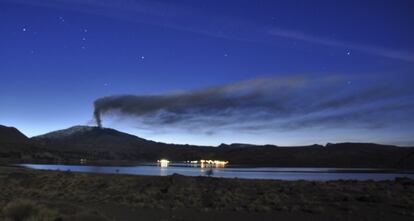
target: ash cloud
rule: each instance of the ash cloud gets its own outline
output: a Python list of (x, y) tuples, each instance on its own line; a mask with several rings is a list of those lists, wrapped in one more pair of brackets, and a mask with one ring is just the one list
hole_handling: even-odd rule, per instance
[(133, 95), (109, 96), (98, 99), (94, 102), (96, 122), (101, 122), (100, 115), (115, 111), (122, 114), (139, 117), (148, 118), (158, 118), (158, 121), (166, 124), (193, 119), (195, 115), (204, 116), (221, 116), (230, 115), (236, 111), (240, 111), (266, 109), (271, 108), (276, 109), (274, 101), (283, 98), (287, 93), (279, 93), (278, 98), (269, 96), (273, 92), (285, 90), (290, 90), (304, 85), (306, 80), (302, 78), (284, 79), (263, 79), (265, 78), (246, 81), (189, 92), (160, 95), (145, 95), (141, 96)]
[(155, 130), (160, 127), (183, 128), (188, 130), (209, 133), (218, 129), (229, 130), (255, 131), (266, 130), (292, 130), (316, 127), (337, 127), (355, 126), (369, 128), (387, 127), (400, 121), (410, 121), (409, 115), (414, 113), (413, 91), (409, 89), (410, 83), (402, 84), (401, 82), (381, 81), (386, 83), (380, 84), (364, 80), (360, 80), (353, 83), (342, 77), (318, 78), (295, 77), (293, 78), (260, 78), (198, 90), (186, 92), (156, 95), (120, 95), (103, 97), (96, 100), (94, 114), (97, 125), (101, 126), (101, 117), (107, 115), (115, 115), (119, 117), (136, 118), (141, 126)]

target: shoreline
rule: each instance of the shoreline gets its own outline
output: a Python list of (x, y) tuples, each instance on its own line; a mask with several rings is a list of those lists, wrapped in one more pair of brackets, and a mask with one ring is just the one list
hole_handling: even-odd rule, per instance
[[(114, 167), (121, 167), (144, 166), (156, 166), (158, 163), (151, 161), (139, 161), (117, 160), (88, 160), (87, 163), (81, 163), (80, 160), (32, 160), (10, 159), (0, 159), (0, 166), (8, 166), (22, 164), (43, 164), (77, 166), (91, 166)], [(364, 167), (354, 166), (356, 167), (348, 166), (320, 166), (316, 165), (294, 164), (290, 165), (280, 164), (258, 164), (260, 163), (232, 164), (231, 163), (224, 168), (230, 168), (234, 169), (241, 168), (282, 168), (303, 169), (307, 168), (318, 169), (326, 169), (330, 171), (341, 172), (341, 171), (348, 172), (346, 171), (355, 172), (361, 171), (368, 172), (399, 172), (411, 174), (414, 174), (414, 169), (408, 168), (396, 168), (390, 167), (388, 168), (379, 166), (377, 167)], [(170, 163), (170, 167), (194, 167), (178, 161)], [(288, 172), (294, 172), (293, 170)], [(306, 172), (304, 171), (298, 171), (301, 172)]]
[[(269, 166), (253, 165), (230, 165), (223, 167), (208, 167), (202, 168), (198, 166), (194, 166), (181, 163), (176, 164), (172, 163), (165, 169), (181, 168), (204, 169), (212, 169), (230, 171), (234, 171), (236, 172), (242, 169), (250, 169), (242, 172), (261, 172), (282, 173), (286, 172), (291, 173), (338, 173), (380, 173), (389, 174), (393, 173), (404, 174), (414, 174), (414, 170), (407, 170), (391, 168), (362, 168), (354, 167), (356, 168), (324, 167), (282, 167), (267, 165)], [(146, 167), (153, 167), (155, 168), (160, 167), (155, 163), (146, 162), (131, 164), (133, 163), (126, 164), (128, 163), (120, 164), (114, 163), (110, 164), (96, 163), (85, 163), (63, 162), (59, 163), (55, 162), (19, 162), (21, 163), (5, 164), (3, 165), (5, 166), (28, 167), (24, 165), (55, 165), (73, 167), (90, 167), (111, 168), (116, 167), (121, 168)], [(117, 174), (116, 172), (109, 174)], [(36, 169), (39, 170), (46, 170), (44, 169)], [(82, 170), (77, 172), (83, 172)], [(49, 169), (52, 171), (54, 169)]]

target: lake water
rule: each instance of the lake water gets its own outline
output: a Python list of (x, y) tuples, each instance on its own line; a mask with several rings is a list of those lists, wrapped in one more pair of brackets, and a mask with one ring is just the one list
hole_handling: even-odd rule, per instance
[(211, 168), (189, 167), (178, 165), (174, 165), (163, 168), (153, 165), (125, 166), (100, 166), (78, 165), (26, 164), (20, 164), (20, 166), (40, 170), (53, 170), (79, 172), (95, 173), (118, 174), (140, 175), (163, 176), (171, 175), (175, 173), (187, 176), (204, 176), (211, 175), (212, 177), (231, 178), (254, 179), (290, 180), (309, 180), (313, 181), (346, 180), (392, 180), (398, 177), (406, 177), (414, 179), (414, 173), (368, 169), (350, 169), (328, 168), (291, 168), (269, 167), (241, 167)]

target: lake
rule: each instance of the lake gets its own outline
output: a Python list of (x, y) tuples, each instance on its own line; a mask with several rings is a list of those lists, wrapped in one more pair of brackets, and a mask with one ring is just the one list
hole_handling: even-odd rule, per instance
[(224, 178), (259, 179), (286, 180), (302, 180), (317, 181), (346, 180), (392, 180), (398, 177), (406, 177), (414, 179), (414, 173), (410, 172), (381, 170), (365, 168), (358, 169), (326, 168), (292, 168), (270, 167), (236, 167), (214, 168), (208, 168), (192, 167), (180, 165), (173, 165), (166, 167), (159, 167), (155, 165), (121, 166), (101, 166), (79, 165), (38, 164), (19, 164), (19, 166), (39, 170), (52, 170), (78, 172), (116, 174), (142, 175), (161, 176), (171, 175), (175, 173), (187, 176), (208, 176)]

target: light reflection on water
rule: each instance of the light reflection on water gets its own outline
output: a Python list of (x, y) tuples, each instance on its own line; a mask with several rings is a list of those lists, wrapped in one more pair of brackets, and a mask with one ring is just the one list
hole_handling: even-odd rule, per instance
[(167, 176), (168, 174), (168, 168), (166, 167), (161, 167), (159, 168), (160, 172), (160, 176)]
[(132, 166), (108, 166), (66, 165), (42, 164), (22, 164), (19, 166), (41, 170), (53, 170), (79, 172), (100, 173), (110, 173), (137, 175), (168, 176), (175, 173), (188, 176), (207, 176), (227, 178), (260, 179), (291, 180), (305, 180), (320, 181), (337, 180), (341, 179), (346, 180), (392, 180), (398, 177), (408, 177), (414, 179), (414, 173), (393, 172), (389, 172), (372, 169), (348, 169), (326, 168), (291, 168), (269, 167), (252, 168), (244, 167), (209, 168), (189, 167), (178, 166), (160, 167), (148, 165)]

